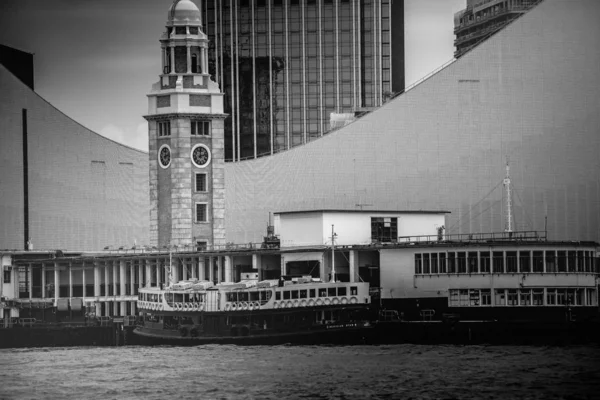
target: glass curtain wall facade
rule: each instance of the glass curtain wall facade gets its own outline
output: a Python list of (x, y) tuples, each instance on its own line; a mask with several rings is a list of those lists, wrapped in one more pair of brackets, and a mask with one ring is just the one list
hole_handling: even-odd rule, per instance
[(306, 143), (326, 133), (330, 128), (330, 113), (353, 113), (379, 106), (404, 88), (404, 0), (215, 0), (203, 2), (204, 27), (209, 39), (209, 72), (218, 83), (225, 94), (225, 112), (229, 114), (225, 127), (225, 155), (229, 162), (268, 155)]

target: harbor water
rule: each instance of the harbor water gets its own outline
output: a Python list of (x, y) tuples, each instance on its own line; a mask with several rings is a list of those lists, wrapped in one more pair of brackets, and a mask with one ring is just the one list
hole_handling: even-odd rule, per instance
[(429, 345), (355, 346), (268, 346), (244, 347), (224, 345), (209, 345), (194, 347), (84, 347), (0, 349), (0, 399), (224, 399), (492, 399), (587, 399), (600, 398), (600, 346), (539, 347), (531, 346), (451, 346)]

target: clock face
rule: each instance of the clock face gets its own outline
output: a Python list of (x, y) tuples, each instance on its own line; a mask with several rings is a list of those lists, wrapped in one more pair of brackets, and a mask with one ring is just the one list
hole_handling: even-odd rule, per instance
[(160, 147), (158, 154), (158, 159), (159, 163), (162, 168), (168, 168), (171, 162), (171, 151), (169, 146), (168, 145), (164, 145)]
[(205, 167), (209, 164), (211, 159), (211, 155), (210, 151), (206, 145), (199, 144), (194, 146), (191, 152), (191, 157), (193, 164), (197, 167), (201, 168)]

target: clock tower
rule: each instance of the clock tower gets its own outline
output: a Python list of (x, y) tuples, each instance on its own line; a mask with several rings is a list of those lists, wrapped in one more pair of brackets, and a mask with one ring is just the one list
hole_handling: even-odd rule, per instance
[(223, 96), (217, 84), (208, 75), (208, 40), (202, 29), (202, 14), (192, 0), (175, 0), (169, 10), (166, 29), (161, 38), (162, 70), (159, 81), (153, 85), (149, 96), (149, 112), (145, 117), (149, 125), (150, 240), (152, 246), (192, 246), (199, 248), (225, 243), (224, 211), (224, 130)]

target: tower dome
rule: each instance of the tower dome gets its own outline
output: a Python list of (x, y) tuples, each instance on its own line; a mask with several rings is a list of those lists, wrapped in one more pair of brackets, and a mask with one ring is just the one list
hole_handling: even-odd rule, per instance
[(167, 26), (180, 25), (194, 25), (201, 26), (201, 12), (193, 1), (189, 0), (175, 0), (173, 4), (170, 8), (168, 14)]

